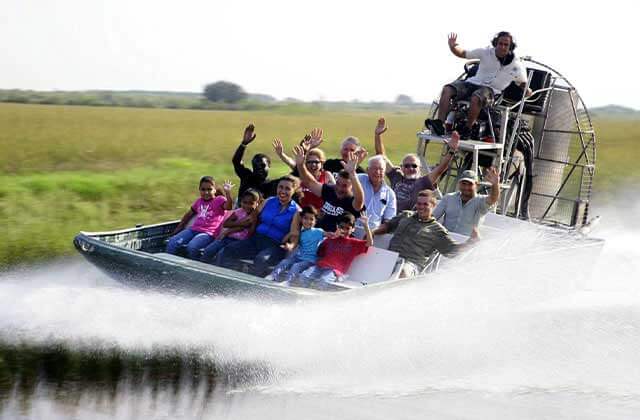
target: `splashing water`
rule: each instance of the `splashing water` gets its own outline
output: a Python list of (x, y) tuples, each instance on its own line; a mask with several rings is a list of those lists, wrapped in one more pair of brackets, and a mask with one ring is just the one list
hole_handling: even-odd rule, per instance
[[(621, 417), (640, 406), (640, 287), (637, 280), (640, 251), (635, 245), (640, 228), (610, 224), (594, 234), (607, 240), (599, 257), (584, 248), (571, 247), (575, 240), (568, 236), (549, 235), (533, 226), (503, 237), (485, 239), (476, 249), (448, 268), (419, 281), (409, 281), (397, 287), (371, 292), (327, 296), (314, 301), (286, 305), (215, 297), (187, 297), (122, 288), (80, 260), (28, 271), (6, 273), (0, 280), (0, 340), (9, 343), (62, 343), (71, 349), (118, 349), (132, 353), (163, 351), (197, 353), (225, 370), (225, 365), (254, 364), (265, 366), (270, 373), (249, 384), (228, 389), (217, 408), (228, 405), (229, 392), (234, 392), (233, 414), (250, 419), (250, 405), (268, 404), (274, 414), (292, 401), (301, 407), (334, 407), (325, 401), (359, 401), (347, 417), (372, 418), (371, 407), (382, 406), (385, 399), (394, 401), (392, 413), (416, 406), (436, 412), (443, 406), (459, 408), (462, 400), (470, 418), (483, 418), (497, 406), (523, 406), (519, 417), (533, 416), (532, 407), (547, 407), (553, 414), (603, 414), (603, 404)], [(392, 415), (381, 408), (380, 417)]]

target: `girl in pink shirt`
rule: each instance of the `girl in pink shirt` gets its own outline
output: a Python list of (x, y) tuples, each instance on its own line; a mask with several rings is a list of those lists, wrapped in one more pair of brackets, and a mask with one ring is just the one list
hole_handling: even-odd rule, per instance
[(216, 240), (207, 246), (204, 251), (202, 256), (201, 261), (219, 265), (217, 261), (217, 255), (226, 246), (233, 242), (246, 239), (253, 234), (257, 223), (257, 208), (261, 200), (260, 193), (252, 189), (248, 189), (241, 195), (241, 207), (228, 214), (223, 223), (223, 227)]
[[(209, 176), (201, 177), (199, 185), (200, 198), (196, 200), (181, 219), (167, 245), (167, 253), (176, 254), (181, 247), (186, 245), (187, 257), (193, 259), (199, 259), (201, 250), (214, 241), (216, 237), (220, 232), (226, 210), (231, 210), (233, 201), (231, 194), (232, 185), (229, 181), (225, 181), (223, 188), (225, 196), (214, 196), (216, 188), (213, 178)], [(189, 228), (184, 228), (195, 215), (195, 220)]]

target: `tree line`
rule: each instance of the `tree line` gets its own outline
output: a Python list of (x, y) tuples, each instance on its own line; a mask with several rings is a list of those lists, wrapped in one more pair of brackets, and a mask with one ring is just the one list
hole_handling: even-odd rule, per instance
[(118, 91), (41, 91), (10, 89), (0, 90), (0, 102), (32, 104), (103, 106), (114, 106), (148, 108), (188, 109), (211, 110), (261, 110), (278, 109), (285, 107), (299, 109), (340, 108), (378, 109), (398, 106), (403, 107), (423, 106), (424, 104), (414, 103), (408, 95), (398, 95), (394, 103), (382, 102), (339, 101), (335, 102), (320, 101), (306, 102), (293, 98), (287, 98), (281, 101), (269, 95), (247, 93), (240, 85), (226, 81), (218, 81), (206, 85), (202, 93), (180, 92)]

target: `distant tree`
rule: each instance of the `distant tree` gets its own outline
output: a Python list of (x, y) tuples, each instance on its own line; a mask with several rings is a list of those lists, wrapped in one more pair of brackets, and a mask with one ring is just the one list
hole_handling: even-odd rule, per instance
[(209, 101), (216, 102), (236, 103), (248, 97), (247, 93), (238, 85), (230, 82), (222, 81), (217, 82), (206, 85), (204, 91), (204, 95)]
[(409, 105), (413, 104), (413, 101), (411, 97), (407, 95), (401, 94), (399, 94), (396, 98), (395, 103), (399, 105)]

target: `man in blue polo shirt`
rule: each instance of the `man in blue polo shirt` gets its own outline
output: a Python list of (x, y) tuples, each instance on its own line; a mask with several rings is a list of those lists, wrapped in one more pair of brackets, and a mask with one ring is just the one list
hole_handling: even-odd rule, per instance
[[(371, 230), (376, 228), (385, 221), (389, 220), (395, 216), (397, 207), (396, 196), (393, 190), (386, 184), (384, 180), (386, 165), (384, 157), (380, 155), (375, 155), (368, 160), (367, 174), (358, 174), (357, 176), (364, 191), (364, 205), (368, 218), (368, 224)], [(356, 229), (354, 236), (361, 238), (365, 235), (363, 225), (359, 219), (356, 224)]]

